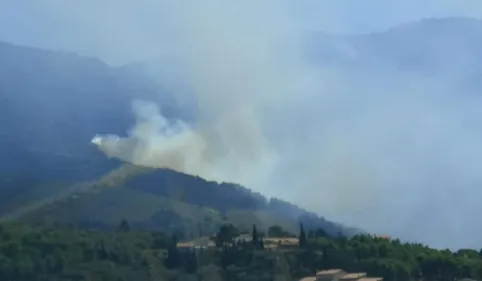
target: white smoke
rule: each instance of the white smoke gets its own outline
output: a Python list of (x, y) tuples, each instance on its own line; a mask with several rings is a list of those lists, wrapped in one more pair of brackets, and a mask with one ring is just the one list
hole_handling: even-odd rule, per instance
[[(259, 183), (260, 178), (265, 176), (267, 165), (266, 160), (273, 160), (274, 155), (270, 153), (270, 159), (262, 159), (268, 155), (269, 148), (260, 143), (261, 136), (251, 139), (253, 131), (245, 131), (250, 128), (243, 123), (243, 117), (239, 113), (228, 116), (203, 129), (197, 129), (179, 120), (168, 120), (163, 116), (155, 103), (143, 101), (134, 101), (133, 106), (133, 111), (137, 121), (126, 137), (108, 134), (104, 135), (96, 135), (91, 142), (104, 152), (109, 157), (113, 157), (136, 165), (157, 168), (167, 168), (193, 175), (197, 175), (209, 180), (237, 182), (245, 184), (254, 184)], [(257, 170), (264, 165), (264, 169)]]
[[(172, 15), (170, 22), (175, 28), (177, 36), (177, 56), (187, 72), (186, 83), (195, 90), (198, 116), (194, 124), (188, 125), (180, 121), (168, 122), (154, 104), (143, 102), (135, 102), (133, 107), (137, 122), (128, 137), (106, 136), (97, 136), (95, 142), (107, 155), (139, 165), (172, 169), (212, 180), (236, 182), (261, 191), (276, 190), (271, 185), (279, 154), (263, 123), (268, 112), (280, 111), (301, 84), (299, 77), (307, 67), (300, 59), (301, 51), (295, 43), (300, 43), (286, 26), (279, 26), (280, 22), (291, 23), (287, 15), (271, 1), (238, 1), (230, 2), (211, 0), (202, 2), (185, 2), (171, 5)], [(272, 9), (271, 17), (265, 17), (266, 8)]]
[(207, 154), (206, 140), (200, 133), (195, 131), (187, 124), (179, 120), (170, 121), (163, 117), (156, 104), (150, 102), (140, 101), (135, 101), (132, 106), (137, 122), (130, 132), (128, 137), (123, 138), (116, 135), (97, 135), (92, 139), (92, 143), (99, 147), (107, 156), (116, 158), (136, 165), (157, 168), (166, 168), (175, 170), (194, 175), (198, 175), (210, 179), (219, 180), (213, 176), (216, 171), (211, 162), (206, 158)]

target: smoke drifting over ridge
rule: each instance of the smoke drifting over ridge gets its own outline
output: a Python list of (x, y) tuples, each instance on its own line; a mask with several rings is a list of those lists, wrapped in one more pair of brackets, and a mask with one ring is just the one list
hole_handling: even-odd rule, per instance
[[(279, 153), (266, 129), (264, 114), (276, 112), (280, 113), (287, 101), (302, 93), (295, 90), (299, 81), (296, 77), (307, 71), (309, 66), (302, 60), (301, 46), (295, 45), (301, 43), (289, 25), (293, 21), (273, 2), (261, 1), (228, 2), (215, 0), (200, 3), (190, 2), (170, 5), (172, 17), (168, 21), (174, 26), (176, 55), (186, 72), (185, 80), (193, 89), (198, 107), (196, 121), (191, 126), (177, 120), (174, 124), (169, 123), (155, 105), (144, 102), (136, 102), (133, 106), (137, 122), (127, 139), (116, 136), (102, 136), (93, 140), (107, 155), (140, 165), (168, 168), (214, 180), (240, 183), (257, 190), (273, 194), (276, 190), (269, 190), (278, 160)], [(265, 16), (269, 8), (271, 16)]]
[[(482, 228), (473, 226), (471, 215), (481, 211), (477, 189), (482, 183), (482, 175), (479, 171), (482, 161), (482, 132), (479, 127), (482, 117), (477, 111), (481, 99), (461, 95), (456, 90), (456, 81), (447, 78), (458, 72), (463, 74), (464, 69), (448, 70), (445, 78), (431, 78), (409, 73), (395, 73), (381, 69), (376, 74), (352, 72), (334, 67), (313, 66), (303, 55), (304, 38), (292, 28), (296, 25), (285, 7), (274, 1), (212, 1), (176, 1), (163, 7), (165, 20), (174, 35), (170, 51), (178, 60), (175, 66), (183, 69), (182, 75), (166, 82), (184, 83), (194, 90), (197, 105), (196, 120), (190, 123), (166, 119), (154, 104), (144, 101), (133, 102), (133, 109), (138, 120), (126, 136), (102, 135), (92, 139), (106, 155), (139, 165), (170, 168), (209, 179), (239, 183), (268, 195), (287, 199), (329, 218), (376, 232), (385, 232), (443, 247), (460, 246), (479, 246)], [(156, 44), (146, 44), (146, 50), (152, 50)]]

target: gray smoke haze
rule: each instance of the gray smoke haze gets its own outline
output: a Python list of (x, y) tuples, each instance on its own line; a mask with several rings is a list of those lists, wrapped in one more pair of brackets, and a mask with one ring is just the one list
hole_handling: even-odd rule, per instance
[[(481, 194), (482, 115), (476, 111), (482, 105), (480, 98), (462, 94), (452, 74), (463, 76), (464, 68), (446, 72), (446, 77), (429, 77), (386, 70), (382, 64), (376, 73), (351, 71), (333, 66), (314, 65), (303, 54), (304, 37), (298, 29), (299, 24), (284, 1), (178, 1), (160, 7), (149, 1), (143, 2), (141, 10), (112, 2), (91, 12), (96, 14), (106, 10), (116, 16), (92, 23), (89, 18), (74, 17), (75, 8), (66, 17), (73, 17), (83, 36), (98, 43), (101, 48), (119, 56), (131, 57), (126, 53), (162, 54), (176, 58), (172, 64), (162, 65), (163, 69), (184, 69), (178, 74), (157, 78), (165, 84), (184, 84), (194, 92), (197, 106), (195, 122), (165, 119), (156, 105), (146, 101), (135, 101), (132, 106), (137, 120), (126, 136), (104, 135), (94, 137), (93, 142), (108, 156), (141, 165), (170, 168), (209, 179), (239, 183), (270, 196), (282, 197), (334, 220), (375, 232), (382, 232), (443, 247), (481, 247), (482, 227), (474, 225), (473, 215), (482, 211), (478, 198)], [(147, 33), (141, 26), (147, 23), (160, 31)], [(132, 36), (122, 38), (123, 32)]]
[[(185, 71), (185, 77), (180, 77), (194, 90), (197, 106), (196, 122), (190, 125), (178, 121), (171, 125), (153, 104), (136, 102), (133, 108), (138, 121), (127, 138), (108, 136), (97, 138), (93, 141), (108, 155), (140, 165), (175, 169), (189, 174), (198, 175), (211, 180), (236, 182), (269, 194), (275, 194), (277, 189), (272, 183), (280, 152), (276, 148), (276, 142), (267, 130), (266, 114), (282, 113), (287, 102), (295, 97), (303, 99), (302, 92), (295, 89), (300, 81), (299, 76), (308, 71), (308, 67), (301, 57), (301, 47), (296, 45), (299, 41), (289, 25), (293, 21), (271, 2), (246, 1), (242, 2), (208, 1), (201, 3), (172, 3), (169, 23), (174, 27), (176, 56)], [(270, 17), (265, 16), (270, 8)]]

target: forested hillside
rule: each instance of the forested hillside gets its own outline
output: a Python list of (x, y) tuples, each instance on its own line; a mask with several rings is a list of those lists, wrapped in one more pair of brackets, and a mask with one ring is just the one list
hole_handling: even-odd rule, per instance
[[(264, 223), (275, 221), (292, 228), (300, 219), (334, 233), (345, 230), (339, 226), (286, 202), (274, 199), (270, 201), (262, 195), (236, 184), (208, 182), (202, 179), (167, 170), (160, 170), (145, 172), (104, 156), (89, 142), (95, 134), (104, 132), (125, 134), (124, 130), (132, 123), (131, 102), (135, 99), (145, 99), (158, 103), (166, 117), (183, 118), (193, 113), (184, 111), (171, 94), (145, 71), (149, 67), (135, 64), (116, 68), (110, 67), (98, 59), (79, 56), (75, 54), (51, 51), (0, 43), (0, 125), (2, 129), (0, 137), (0, 217), (5, 220), (27, 218), (31, 221), (67, 222), (82, 225), (94, 225), (105, 228), (113, 227), (124, 212), (139, 226), (168, 231), (172, 226), (159, 219), (161, 213), (175, 224), (184, 224), (185, 220), (177, 220), (180, 216), (189, 220), (188, 227), (196, 224), (191, 217), (199, 207), (208, 211), (198, 214), (201, 218), (214, 216), (214, 228), (225, 220), (240, 223), (247, 218), (255, 217)], [(109, 186), (115, 189), (80, 196), (74, 201), (72, 195), (91, 189), (101, 189)]]
[(331, 222), (285, 201), (274, 198), (268, 199), (260, 194), (240, 186), (224, 183), (219, 184), (168, 170), (143, 168), (130, 165), (125, 165), (97, 181), (80, 185), (76, 188), (60, 194), (47, 200), (40, 200), (8, 213), (0, 219), (5, 220), (19, 220), (36, 224), (56, 224), (110, 230), (115, 229), (120, 219), (127, 218), (136, 229), (147, 229), (166, 232), (170, 234), (179, 232), (194, 235), (213, 235), (221, 224), (230, 223), (243, 230), (249, 230), (254, 222), (265, 231), (270, 225), (278, 224), (291, 231), (296, 230), (300, 221), (310, 228), (321, 228), (333, 235), (340, 233), (351, 235), (359, 231), (355, 229)]

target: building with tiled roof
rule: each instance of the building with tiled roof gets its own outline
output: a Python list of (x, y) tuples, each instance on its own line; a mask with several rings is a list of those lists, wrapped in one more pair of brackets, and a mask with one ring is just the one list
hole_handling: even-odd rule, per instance
[(316, 273), (317, 276), (305, 277), (299, 280), (302, 281), (383, 281), (383, 278), (379, 277), (367, 277), (367, 274), (364, 272), (348, 273), (341, 269), (328, 269), (326, 270), (321, 270)]
[(299, 280), (300, 281), (316, 281), (316, 277), (305, 277)]
[(380, 277), (365, 277), (357, 280), (358, 281), (381, 281), (384, 279)]
[(339, 280), (342, 281), (358, 281), (358, 280), (367, 276), (367, 274), (363, 272), (360, 272), (356, 273), (348, 273), (342, 276)]
[(341, 277), (347, 273), (341, 269), (329, 269), (327, 270), (322, 270), (317, 272), (316, 275), (316, 280), (319, 281), (338, 281), (340, 277)]

